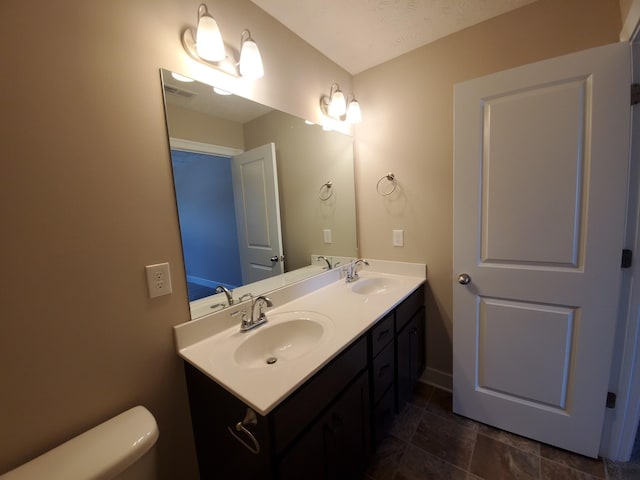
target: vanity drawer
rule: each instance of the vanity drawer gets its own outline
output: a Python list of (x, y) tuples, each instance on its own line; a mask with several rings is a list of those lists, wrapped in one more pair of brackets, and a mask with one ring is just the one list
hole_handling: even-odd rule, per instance
[(380, 320), (377, 324), (371, 331), (372, 351), (372, 356), (374, 357), (394, 338), (394, 313), (392, 312)]
[(382, 395), (389, 387), (393, 383), (395, 370), (395, 364), (394, 345), (391, 341), (373, 361), (372, 382), (373, 402), (377, 402)]
[(277, 453), (282, 452), (295, 437), (313, 421), (315, 417), (330, 405), (334, 399), (357, 375), (367, 367), (367, 346), (366, 337), (363, 336), (344, 352), (290, 396), (282, 405), (275, 410), (271, 416), (274, 433), (274, 446)]
[(417, 289), (404, 300), (396, 309), (396, 325), (395, 329), (398, 333), (404, 326), (424, 304), (424, 285), (420, 285)]

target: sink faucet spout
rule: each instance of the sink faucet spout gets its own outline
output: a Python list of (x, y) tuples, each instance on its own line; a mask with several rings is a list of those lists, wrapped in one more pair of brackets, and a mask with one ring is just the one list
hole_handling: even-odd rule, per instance
[(264, 307), (272, 307), (273, 304), (270, 298), (263, 296), (257, 296), (252, 302), (250, 314), (249, 316), (245, 310), (240, 310), (232, 314), (232, 316), (241, 315), (242, 319), (240, 330), (242, 332), (246, 332), (254, 328), (267, 322), (267, 318), (263, 310)]
[(332, 266), (330, 262), (326, 257), (322, 256), (318, 256), (317, 258), (317, 262), (318, 261), (324, 260), (326, 262), (327, 266), (327, 270), (331, 270), (332, 268)]
[(232, 293), (228, 288), (222, 285), (218, 285), (215, 289), (215, 293), (224, 293), (226, 296), (228, 303), (229, 306), (233, 305), (234, 301)]
[(346, 283), (351, 283), (359, 279), (359, 277), (357, 268), (359, 264), (363, 264), (369, 267), (369, 263), (364, 259), (358, 259), (351, 263), (347, 268), (347, 273), (345, 279)]

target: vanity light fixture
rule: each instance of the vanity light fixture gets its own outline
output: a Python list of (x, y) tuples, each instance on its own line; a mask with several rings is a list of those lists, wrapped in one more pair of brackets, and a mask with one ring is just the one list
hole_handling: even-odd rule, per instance
[(196, 30), (195, 45), (197, 55), (201, 58), (205, 60), (217, 62), (223, 60), (226, 56), (224, 44), (221, 33), (216, 21), (209, 13), (205, 4), (201, 4), (198, 8), (198, 21)]
[(359, 104), (355, 97), (350, 97), (348, 101), (337, 83), (334, 83), (330, 89), (329, 95), (322, 95), (320, 98), (320, 109), (324, 115), (335, 120), (344, 121), (351, 124), (361, 122), (361, 112)]
[(225, 45), (219, 28), (213, 16), (209, 13), (205, 4), (201, 4), (198, 8), (198, 20), (196, 29), (186, 28), (182, 35), (182, 46), (190, 57), (202, 63), (237, 77), (241, 77), (253, 80), (260, 78), (265, 74), (260, 53), (256, 43), (248, 29), (243, 30), (241, 37), (241, 44), (240, 61), (236, 62), (234, 55)]
[(258, 47), (249, 30), (245, 29), (241, 34), (241, 46), (239, 67), (240, 75), (245, 78), (252, 79), (256, 79), (261, 78), (264, 74), (262, 59)]

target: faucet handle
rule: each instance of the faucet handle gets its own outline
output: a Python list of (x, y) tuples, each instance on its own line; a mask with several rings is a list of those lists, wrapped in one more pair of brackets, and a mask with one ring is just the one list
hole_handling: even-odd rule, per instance
[(235, 317), (239, 315), (241, 315), (241, 329), (244, 329), (250, 326), (250, 321), (247, 314), (247, 311), (243, 309), (231, 313), (231, 317)]
[(253, 294), (249, 292), (247, 293), (246, 293), (241, 296), (240, 296), (238, 301), (243, 301), (248, 298), (251, 299), (253, 299)]

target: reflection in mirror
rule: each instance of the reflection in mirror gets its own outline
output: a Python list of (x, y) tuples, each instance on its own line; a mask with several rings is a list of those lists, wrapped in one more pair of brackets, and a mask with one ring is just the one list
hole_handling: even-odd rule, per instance
[(161, 70), (173, 173), (192, 319), (209, 314), (251, 294), (255, 296), (322, 272), (357, 256), (357, 249), (352, 137), (342, 133), (324, 130), (301, 119), (235, 95), (221, 95), (211, 86), (200, 82), (179, 80), (166, 70)]

